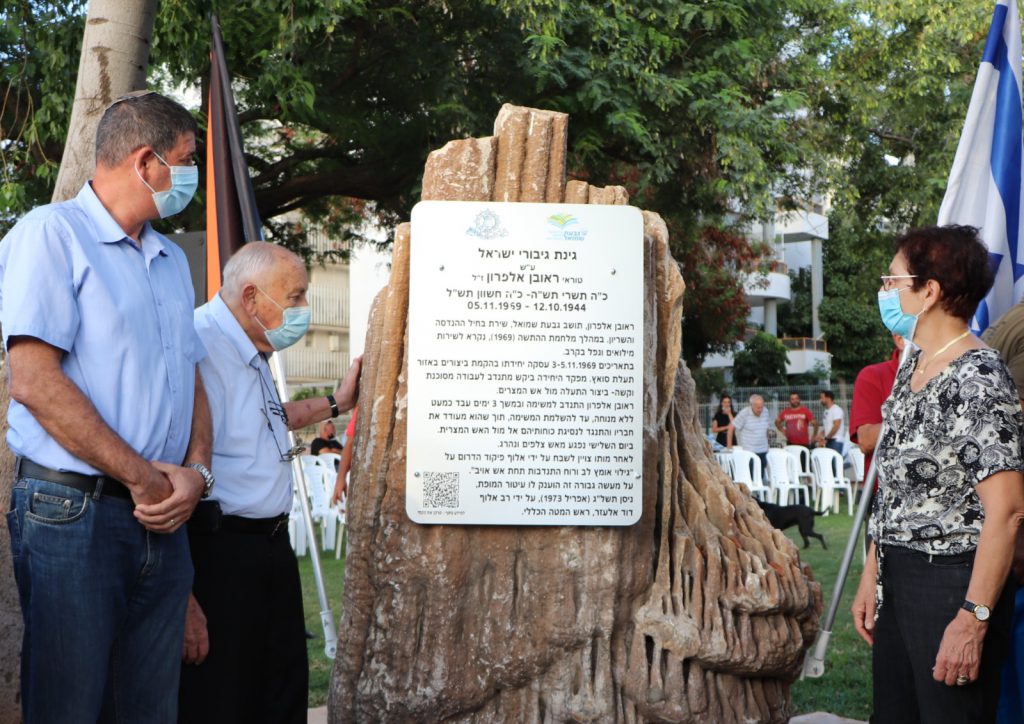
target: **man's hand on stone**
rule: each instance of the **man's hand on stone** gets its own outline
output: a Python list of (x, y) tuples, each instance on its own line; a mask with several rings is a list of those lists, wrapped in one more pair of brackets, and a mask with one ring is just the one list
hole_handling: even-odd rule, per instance
[(344, 412), (352, 409), (356, 404), (358, 396), (359, 386), (359, 380), (361, 372), (362, 356), (359, 356), (352, 361), (350, 367), (341, 383), (335, 391), (334, 396), (340, 411)]
[(134, 512), (136, 519), (150, 531), (162, 533), (172, 533), (187, 521), (201, 498), (205, 482), (199, 472), (191, 468), (168, 464), (158, 461), (152, 461), (153, 467), (166, 476), (172, 489), (171, 495), (161, 502), (137, 505)]

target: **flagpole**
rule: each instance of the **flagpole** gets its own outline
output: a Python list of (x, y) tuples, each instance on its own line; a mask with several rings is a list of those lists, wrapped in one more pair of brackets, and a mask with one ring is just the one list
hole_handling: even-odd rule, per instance
[[(298, 495), (307, 533), (310, 554), (320, 607), (320, 617), (324, 632), (325, 646), (324, 651), (327, 658), (334, 660), (337, 646), (337, 632), (322, 572), (322, 568), (308, 495), (308, 485), (298, 455), (291, 460), (292, 473), (298, 489)], [(280, 399), (285, 402), (289, 400), (286, 382), (286, 375), (282, 356), (278, 351), (270, 356), (270, 363)], [(293, 449), (296, 444), (294, 433), (288, 430), (288, 449)]]

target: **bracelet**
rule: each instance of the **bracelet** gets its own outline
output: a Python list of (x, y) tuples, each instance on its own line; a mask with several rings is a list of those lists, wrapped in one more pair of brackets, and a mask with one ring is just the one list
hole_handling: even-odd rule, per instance
[(336, 400), (333, 394), (329, 394), (325, 397), (330, 406), (332, 418), (338, 417), (340, 413)]

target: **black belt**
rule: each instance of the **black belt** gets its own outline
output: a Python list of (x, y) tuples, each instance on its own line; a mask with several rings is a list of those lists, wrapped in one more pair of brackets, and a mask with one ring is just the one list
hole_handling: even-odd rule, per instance
[(90, 495), (111, 496), (131, 500), (131, 494), (128, 488), (121, 482), (108, 476), (100, 475), (87, 475), (78, 473), (54, 470), (38, 464), (26, 458), (18, 457), (14, 474), (16, 478), (24, 477), (42, 480), (74, 488)]
[(272, 536), (279, 532), (287, 529), (288, 514), (282, 514), (272, 518), (248, 518), (231, 515), (223, 515), (220, 522), (220, 529), (228, 532), (252, 534), (260, 534)]

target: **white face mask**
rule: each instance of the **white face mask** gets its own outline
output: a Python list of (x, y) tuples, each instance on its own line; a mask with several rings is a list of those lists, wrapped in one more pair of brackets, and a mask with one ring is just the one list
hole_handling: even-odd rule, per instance
[(154, 155), (166, 166), (170, 169), (171, 187), (164, 191), (155, 191), (143, 178), (137, 166), (135, 168), (137, 175), (151, 192), (154, 203), (161, 219), (166, 218), (181, 212), (190, 202), (198, 186), (198, 168), (194, 166), (173, 166), (169, 164), (158, 154), (154, 150)]

